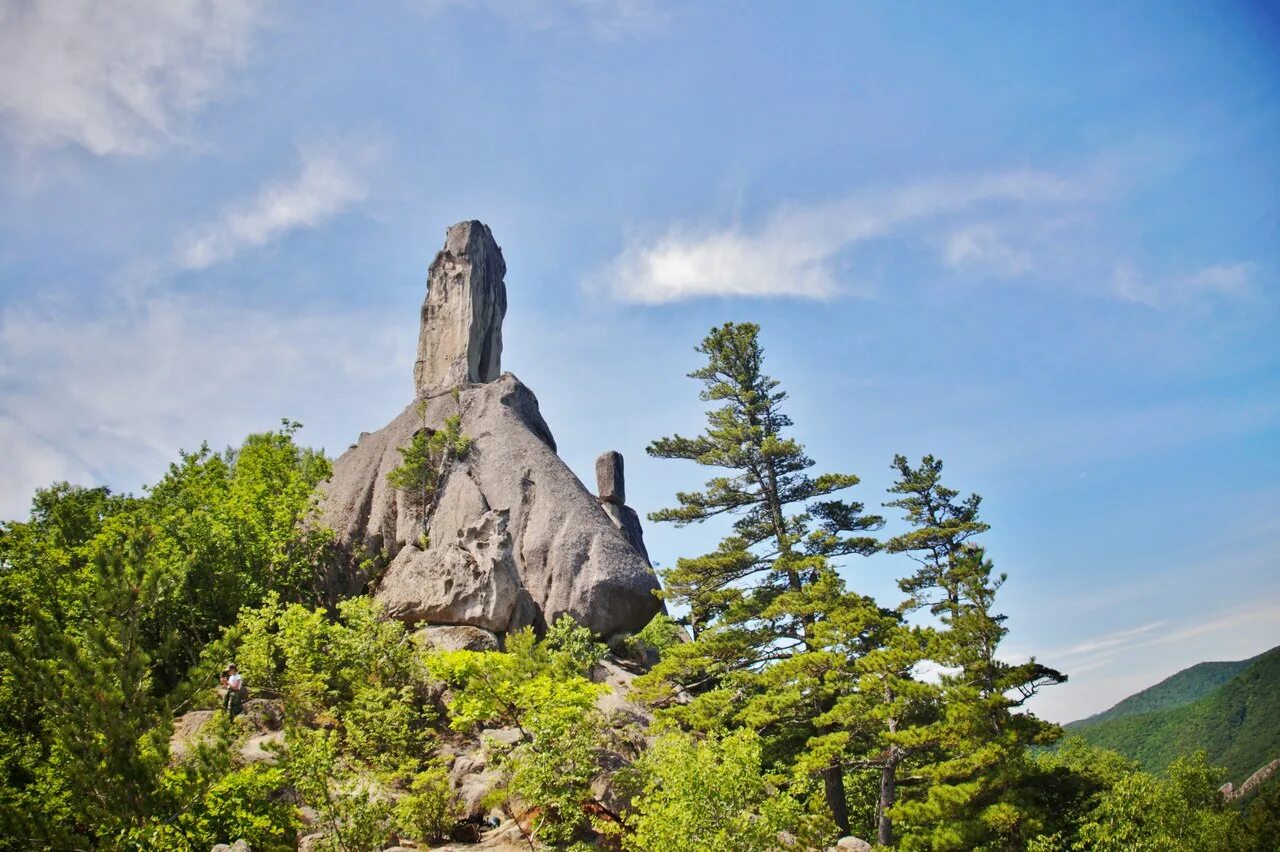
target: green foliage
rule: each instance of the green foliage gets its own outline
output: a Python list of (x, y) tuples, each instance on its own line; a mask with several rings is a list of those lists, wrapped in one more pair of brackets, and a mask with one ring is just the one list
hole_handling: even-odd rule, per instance
[(5, 813), (1, 822), (20, 827), (24, 835), (57, 846), (99, 841), (127, 829), (147, 817), (168, 752), (169, 718), (164, 702), (152, 693), (151, 661), (144, 647), (145, 618), (162, 590), (159, 576), (136, 550), (126, 555), (97, 559), (93, 607), (109, 617), (70, 626), (59, 625), (45, 612), (34, 612), (35, 643), (27, 646), (11, 640), (5, 643), (6, 666), (20, 680), (40, 712), (38, 731), (9, 731), (20, 746), (17, 755), (8, 757), (10, 777), (21, 779), (17, 790), (11, 790), (5, 804), (28, 809), (25, 813)]
[(403, 462), (387, 474), (387, 482), (394, 488), (403, 490), (421, 518), (425, 518), (431, 500), (440, 484), (450, 462), (467, 457), (473, 440), (461, 432), (461, 414), (446, 417), (441, 430), (431, 430), (426, 426), (427, 401), (419, 402), (418, 411), (422, 421), (422, 427), (415, 432), (408, 446), (397, 448)]
[(968, 544), (945, 567), (953, 596), (949, 599), (935, 659), (954, 669), (941, 675), (941, 716), (920, 735), (935, 746), (937, 753), (917, 770), (928, 784), (922, 795), (905, 798), (891, 811), (905, 826), (903, 849), (971, 849), (990, 844), (1018, 847), (1043, 829), (1043, 816), (1027, 789), (1034, 770), (1027, 747), (1052, 743), (1061, 730), (1027, 712), (1012, 713), (1045, 684), (1061, 683), (1066, 677), (1033, 661), (1011, 665), (995, 656), (1005, 634), (1004, 616), (993, 613), (994, 598), (1005, 576), (992, 577), (992, 565), (981, 548)]
[(230, 770), (212, 783), (204, 794), (199, 807), (181, 815), (180, 822), (184, 836), (192, 840), (198, 850), (229, 839), (245, 839), (254, 850), (285, 850), (293, 848), (292, 837), (299, 822), (296, 810), (283, 792), (286, 782), (285, 773), (279, 768), (258, 763)]
[(1097, 723), (1078, 723), (1070, 727), (1071, 732), (1098, 746), (1115, 750), (1133, 759), (1146, 771), (1161, 773), (1178, 757), (1203, 748), (1212, 763), (1226, 767), (1229, 778), (1237, 783), (1280, 754), (1280, 696), (1274, 686), (1280, 679), (1280, 647), (1253, 659), (1230, 680), (1195, 701), (1166, 709), (1113, 718)]
[(1223, 780), (1220, 771), (1209, 767), (1202, 752), (1190, 758), (1182, 758), (1171, 764), (1167, 779), (1161, 780), (1145, 773), (1133, 773), (1123, 778), (1101, 797), (1098, 805), (1080, 829), (1080, 840), (1074, 848), (1099, 852), (1147, 852), (1179, 848), (1225, 852), (1236, 847), (1239, 814), (1224, 805), (1217, 789)]
[[(706, 431), (692, 439), (677, 435), (652, 442), (647, 451), (654, 457), (687, 460), (728, 472), (709, 479), (703, 492), (677, 493), (678, 506), (652, 513), (649, 518), (682, 526), (725, 515), (734, 516), (732, 531), (713, 553), (680, 561), (664, 575), (667, 598), (689, 606), (693, 643), (672, 648), (639, 687), (653, 702), (668, 703), (677, 686), (696, 694), (692, 705), (670, 712), (684, 724), (707, 730), (740, 722), (764, 726), (770, 762), (791, 763), (809, 736), (825, 733), (813, 720), (830, 709), (831, 695), (811, 700), (804, 691), (833, 668), (831, 655), (813, 635), (817, 624), (847, 606), (862, 607), (863, 600), (846, 594), (832, 579), (829, 558), (875, 552), (879, 545), (865, 533), (881, 526), (882, 518), (863, 514), (863, 505), (831, 498), (859, 481), (853, 474), (808, 474), (814, 464), (799, 443), (784, 433), (793, 423), (781, 409), (787, 394), (764, 372), (758, 325), (729, 323), (713, 330), (696, 350), (708, 358), (705, 366), (689, 375), (702, 383), (701, 400), (720, 404), (708, 411)], [(836, 761), (819, 769), (825, 776), (827, 800), (837, 824), (847, 829), (842, 767)], [(738, 715), (746, 708), (760, 717), (753, 723)]]
[(657, 613), (645, 627), (635, 634), (622, 637), (613, 647), (617, 655), (643, 663), (660, 659), (664, 652), (681, 643), (683, 636), (682, 629), (677, 621), (664, 613)]
[(371, 784), (368, 779), (350, 771), (342, 759), (340, 736), (335, 731), (291, 726), (288, 730), (288, 749), (285, 764), (287, 776), (304, 803), (315, 810), (326, 835), (320, 848), (337, 852), (373, 852), (384, 847), (392, 832), (392, 807)]
[(312, 610), (298, 604), (284, 605), (271, 596), (264, 606), (243, 614), (237, 630), (239, 645), (237, 661), (249, 687), (284, 698), (287, 718), (292, 725), (337, 725), (342, 752), (373, 770), (397, 774), (428, 746), (432, 716), (427, 697), (427, 671), (401, 623), (381, 617), (379, 605), (368, 597), (352, 598), (338, 604), (338, 620), (331, 620), (323, 609)]
[(1028, 801), (1034, 802), (1043, 821), (1043, 839), (1036, 841), (1045, 851), (1070, 848), (1079, 841), (1078, 830), (1098, 805), (1103, 795), (1139, 769), (1135, 764), (1115, 752), (1093, 747), (1078, 737), (1068, 736), (1054, 750), (1045, 750), (1036, 755), (1034, 765), (1024, 780)]
[(446, 839), (455, 823), (462, 817), (462, 811), (450, 786), (447, 774), (441, 766), (432, 766), (412, 777), (409, 793), (401, 798), (395, 805), (395, 818), (398, 833), (402, 836), (416, 839), (425, 842), (433, 842)]
[(701, 852), (771, 852), (780, 848), (779, 833), (791, 833), (798, 849), (818, 846), (830, 827), (807, 812), (801, 801), (774, 785), (763, 770), (760, 737), (747, 728), (722, 737), (711, 735), (701, 739), (679, 732), (666, 732), (640, 760), (635, 768), (641, 792), (634, 799), (634, 812), (626, 817), (622, 845), (629, 852), (664, 852), (675, 849), (695, 849)]
[(528, 627), (507, 636), (507, 652), (452, 651), (433, 654), (427, 662), (432, 675), (453, 687), (448, 707), (451, 727), (464, 731), (483, 726), (511, 727), (519, 731), (519, 739), (504, 750), (496, 743), (492, 745), (499, 754), (499, 765), (508, 775), (506, 791), (534, 814), (531, 836), (542, 841), (568, 841), (588, 826), (584, 806), (591, 801), (590, 782), (598, 771), (597, 754), (604, 739), (604, 720), (594, 703), (608, 688), (590, 681), (583, 674), (604, 654), (589, 632), (562, 618), (548, 632), (547, 641), (538, 644)]
[[(959, 596), (958, 583), (950, 568), (968, 539), (989, 529), (989, 525), (977, 519), (981, 498), (974, 494), (957, 503), (959, 492), (941, 484), (942, 461), (930, 455), (925, 456), (918, 467), (912, 468), (905, 456), (896, 455), (892, 465), (900, 476), (888, 492), (902, 496), (884, 505), (901, 509), (912, 529), (885, 542), (885, 550), (891, 553), (906, 553), (919, 563), (919, 569), (911, 576), (899, 581), (900, 588), (910, 596), (905, 606), (912, 609), (931, 603), (934, 614), (956, 605)], [(942, 594), (935, 598), (930, 594), (936, 590)]]
[(1248, 801), (1242, 815), (1239, 845), (1241, 852), (1275, 852), (1276, 838), (1280, 838), (1280, 782), (1273, 778), (1263, 789)]

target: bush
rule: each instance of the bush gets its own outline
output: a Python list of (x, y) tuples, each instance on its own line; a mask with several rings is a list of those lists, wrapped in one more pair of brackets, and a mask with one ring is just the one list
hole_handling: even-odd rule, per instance
[(410, 785), (410, 793), (399, 800), (395, 807), (396, 830), (402, 835), (426, 842), (432, 842), (446, 839), (452, 828), (461, 816), (461, 810), (450, 786), (447, 774), (440, 766), (433, 766), (415, 775)]

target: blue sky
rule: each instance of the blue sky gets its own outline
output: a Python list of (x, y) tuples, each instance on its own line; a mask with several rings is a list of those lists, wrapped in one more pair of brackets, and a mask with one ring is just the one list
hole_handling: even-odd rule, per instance
[[(1280, 643), (1280, 293), (1280, 16), (1264, 4), (666, 4), (644, 0), (410, 0), (372, 4), (231, 2), (6, 3), (0, 13), (0, 517), (22, 517), (34, 488), (62, 478), (132, 490), (158, 478), (179, 448), (233, 443), (288, 416), (305, 422), (304, 439), (335, 453), (407, 404), (425, 270), (451, 222), (476, 217), (491, 225), (507, 257), (509, 301), (504, 364), (535, 390), (568, 463), (585, 475), (602, 449), (625, 453), (631, 503), (649, 512), (702, 479), (701, 471), (644, 457), (648, 440), (700, 426), (693, 347), (710, 326), (730, 319), (761, 322), (771, 371), (788, 387), (798, 435), (822, 467), (860, 474), (856, 498), (882, 503), (893, 453), (941, 455), (952, 486), (984, 495), (990, 555), (1011, 576), (1000, 601), (1010, 616), (1009, 655), (1033, 654), (1073, 676), (1034, 705), (1053, 720), (1078, 718), (1197, 660), (1241, 658)], [(883, 555), (847, 565), (850, 584), (893, 603), (904, 560)], [(663, 565), (712, 545), (718, 532), (647, 525), (650, 550)]]

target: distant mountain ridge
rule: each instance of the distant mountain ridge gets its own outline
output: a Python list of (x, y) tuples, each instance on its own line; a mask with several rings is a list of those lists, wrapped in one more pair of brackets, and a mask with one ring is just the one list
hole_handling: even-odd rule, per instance
[(1138, 762), (1146, 770), (1159, 773), (1180, 756), (1204, 748), (1211, 763), (1226, 767), (1231, 780), (1238, 783), (1263, 765), (1280, 756), (1280, 646), (1245, 661), (1200, 663), (1124, 700), (1103, 713), (1065, 725), (1068, 732), (1101, 747), (1112, 749)]
[(1068, 723), (1065, 727), (1071, 731), (1080, 726), (1096, 724), (1114, 719), (1156, 711), (1173, 709), (1193, 702), (1205, 696), (1229, 681), (1245, 668), (1262, 657), (1266, 653), (1247, 659), (1238, 661), (1202, 662), (1180, 671), (1154, 685), (1124, 699), (1108, 709), (1083, 719)]

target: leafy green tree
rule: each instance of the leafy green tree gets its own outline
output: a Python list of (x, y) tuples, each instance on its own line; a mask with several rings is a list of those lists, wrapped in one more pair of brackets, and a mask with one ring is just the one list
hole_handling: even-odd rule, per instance
[(1175, 761), (1163, 781), (1145, 773), (1133, 773), (1123, 778), (1102, 796), (1097, 806), (1080, 829), (1080, 839), (1073, 848), (1098, 852), (1153, 852), (1171, 849), (1190, 849), (1225, 852), (1237, 847), (1239, 814), (1224, 804), (1217, 787), (1223, 782), (1222, 772), (1209, 766), (1202, 753)]
[(1029, 848), (1050, 852), (1072, 848), (1079, 840), (1078, 831), (1098, 805), (1102, 796), (1124, 779), (1138, 771), (1137, 765), (1116, 752), (1094, 747), (1079, 737), (1067, 736), (1053, 750), (1043, 750), (1035, 756), (1033, 774), (1024, 780), (1028, 792), (1038, 803), (1040, 813), (1044, 815), (1043, 834), (1028, 843)]
[(98, 843), (147, 818), (159, 774), (167, 759), (170, 718), (164, 701), (153, 694), (151, 664), (143, 642), (143, 623), (159, 592), (157, 575), (137, 551), (97, 560), (94, 607), (101, 617), (80, 625), (60, 626), (44, 612), (37, 613), (37, 643), (27, 646), (7, 642), (7, 655), (40, 703), (40, 737), (29, 741), (21, 780), (10, 776), (9, 782), (24, 782), (25, 794), (8, 803), (33, 808), (27, 814), (4, 814), (3, 823), (40, 842), (59, 847)]
[(504, 750), (497, 742), (492, 746), (500, 752), (499, 764), (508, 776), (506, 791), (535, 815), (530, 835), (539, 841), (566, 842), (586, 830), (588, 822), (584, 807), (594, 801), (589, 785), (599, 770), (597, 757), (604, 741), (605, 721), (595, 702), (609, 688), (586, 679), (585, 674), (605, 652), (585, 628), (578, 627), (565, 615), (548, 632), (547, 640), (539, 644), (528, 627), (507, 636), (507, 652), (452, 651), (433, 654), (427, 662), (432, 675), (453, 687), (448, 707), (451, 727), (462, 732), (489, 725), (514, 728), (520, 736)]
[(425, 842), (432, 842), (447, 839), (451, 830), (462, 815), (462, 811), (451, 788), (447, 772), (440, 766), (434, 765), (412, 777), (409, 793), (396, 802), (395, 814), (398, 831), (401, 835)]
[[(708, 412), (706, 431), (695, 437), (672, 436), (654, 441), (647, 450), (653, 457), (688, 460), (726, 471), (709, 480), (704, 491), (677, 494), (678, 506), (652, 513), (649, 518), (682, 526), (725, 515), (735, 516), (732, 531), (711, 554), (679, 560), (664, 576), (667, 598), (690, 607), (690, 625), (697, 641), (673, 649), (656, 668), (648, 684), (675, 683), (697, 694), (693, 706), (680, 713), (684, 722), (706, 728), (732, 723), (741, 691), (769, 690), (769, 679), (781, 680), (792, 697), (802, 688), (785, 676), (768, 676), (768, 669), (803, 654), (821, 652), (810, 640), (815, 623), (828, 615), (822, 608), (840, 598), (823, 587), (824, 602), (815, 601), (808, 589), (829, 573), (829, 559), (850, 554), (868, 555), (879, 547), (866, 533), (881, 526), (882, 518), (864, 514), (862, 504), (831, 498), (859, 481), (853, 474), (808, 474), (814, 463), (786, 432), (793, 423), (781, 408), (787, 397), (777, 381), (764, 373), (758, 325), (729, 323), (713, 330), (696, 350), (707, 357), (707, 364), (689, 375), (702, 383), (701, 400), (719, 404)], [(830, 709), (820, 700), (808, 702), (802, 719), (790, 712), (778, 713), (769, 747), (774, 759), (790, 759), (798, 745), (816, 731), (812, 720)], [(821, 769), (829, 808), (842, 830), (848, 826), (842, 767), (834, 763)], [(808, 663), (796, 661), (790, 670), (799, 673)], [(827, 665), (821, 656), (807, 660), (819, 666)]]
[(663, 852), (675, 849), (695, 849), (701, 852), (772, 852), (787, 845), (808, 849), (819, 845), (830, 826), (807, 812), (805, 806), (771, 781), (762, 764), (760, 736), (748, 729), (740, 729), (722, 737), (713, 734), (703, 738), (673, 730), (661, 735), (635, 766), (640, 790), (633, 802), (634, 811), (626, 817), (621, 842), (627, 852)]
[[(938, 716), (939, 687), (915, 676), (916, 667), (927, 661), (938, 639), (933, 629), (904, 625), (896, 613), (878, 609), (869, 600), (861, 607), (847, 607), (844, 618), (822, 624), (837, 631), (832, 644), (842, 664), (840, 677), (827, 679), (836, 695), (830, 710), (816, 721), (826, 733), (810, 741), (808, 759), (836, 761), (851, 769), (876, 769), (878, 776), (868, 828), (883, 847), (894, 845), (893, 808), (897, 800), (899, 778), (904, 768), (932, 747), (929, 724)], [(859, 647), (849, 641), (861, 636)]]
[(342, 758), (341, 739), (336, 731), (290, 725), (287, 729), (288, 748), (285, 763), (287, 776), (303, 802), (314, 809), (324, 830), (321, 848), (333, 852), (374, 852), (384, 847), (392, 832), (392, 809), (369, 779), (351, 771)]
[(422, 427), (415, 432), (408, 446), (397, 448), (403, 462), (387, 474), (387, 482), (394, 488), (403, 490), (408, 497), (410, 505), (418, 514), (420, 520), (425, 520), (433, 497), (446, 473), (447, 464), (451, 461), (464, 458), (470, 451), (472, 439), (461, 432), (461, 414), (446, 417), (442, 430), (431, 430), (427, 425), (427, 400), (418, 403), (418, 412), (422, 420)]
[(1248, 802), (1243, 813), (1240, 836), (1240, 844), (1241, 852), (1273, 852), (1277, 838), (1280, 837), (1280, 784), (1273, 779), (1253, 799)]
[(262, 607), (244, 613), (234, 635), (238, 665), (251, 689), (283, 698), (286, 720), (297, 726), (325, 725), (337, 728), (342, 753), (371, 770), (395, 775), (415, 771), (430, 742), (434, 715), (431, 711), (426, 667), (401, 622), (383, 618), (380, 606), (370, 597), (357, 597), (340, 602), (336, 620), (323, 609), (310, 609), (299, 604), (284, 605), (270, 595)]

